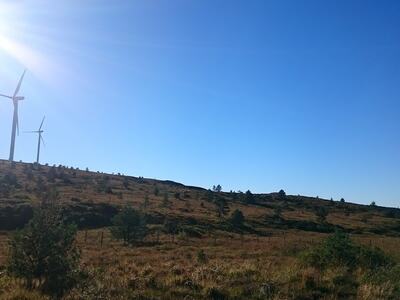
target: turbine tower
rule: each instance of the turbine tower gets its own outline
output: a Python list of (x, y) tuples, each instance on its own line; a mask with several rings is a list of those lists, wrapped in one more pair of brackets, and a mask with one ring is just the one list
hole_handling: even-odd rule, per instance
[(12, 100), (13, 101), (14, 109), (12, 125), (11, 142), (10, 147), (10, 151), (9, 160), (12, 161), (14, 160), (15, 139), (16, 132), (16, 130), (19, 135), (19, 131), (18, 110), (18, 105), (19, 101), (24, 100), (24, 96), (18, 96), (18, 93), (20, 89), (26, 70), (25, 69), (19, 81), (13, 96), (11, 96), (0, 94), (0, 96), (8, 98)]
[(42, 136), (43, 131), (42, 128), (45, 118), (45, 116), (44, 116), (40, 125), (39, 129), (36, 131), (27, 131), (27, 133), (37, 133), (38, 135), (37, 155), (37, 158), (36, 163), (39, 164), (40, 152), (40, 147), (42, 142), (44, 146), (44, 140)]

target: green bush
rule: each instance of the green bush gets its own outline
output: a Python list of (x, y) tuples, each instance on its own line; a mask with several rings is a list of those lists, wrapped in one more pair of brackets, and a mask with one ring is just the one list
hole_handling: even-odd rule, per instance
[(286, 192), (282, 189), (278, 192), (279, 198), (284, 199), (286, 198)]
[(243, 213), (238, 209), (236, 209), (232, 214), (230, 219), (230, 223), (235, 227), (241, 227), (243, 224), (245, 219)]
[(358, 264), (364, 268), (372, 270), (383, 267), (387, 267), (393, 265), (394, 263), (391, 258), (386, 255), (381, 249), (376, 247), (372, 247), (360, 246), (358, 250), (359, 250), (357, 260), (358, 260)]
[(347, 234), (337, 231), (336, 233), (330, 236), (324, 240), (322, 244), (316, 247), (311, 249), (303, 254), (302, 258), (304, 263), (311, 266), (316, 268), (323, 269), (333, 266), (345, 266), (351, 268), (355, 266), (356, 262), (357, 253), (355, 245), (352, 242)]
[(146, 236), (147, 232), (146, 220), (144, 215), (130, 207), (125, 207), (123, 210), (113, 217), (112, 222), (113, 225), (110, 229), (111, 233), (114, 237), (118, 239), (123, 239), (124, 243), (131, 244), (138, 240), (142, 240)]
[(34, 215), (31, 221), (21, 230), (16, 232), (11, 238), (9, 244), (10, 250), (10, 254), (8, 262), (8, 270), (11, 275), (25, 280), (28, 288), (32, 288), (34, 279), (40, 281), (40, 288), (46, 293), (59, 296), (72, 287), (76, 283), (76, 279), (80, 255), (78, 248), (76, 247), (75, 240), (77, 230), (75, 225), (70, 225), (64, 224), (59, 208), (51, 204), (44, 204), (34, 211)]
[(253, 194), (252, 194), (250, 190), (248, 190), (247, 192), (246, 190), (245, 197), (245, 202), (248, 204), (254, 204), (255, 202), (255, 198)]
[(307, 251), (302, 254), (302, 261), (307, 265), (320, 269), (326, 269), (330, 267), (337, 267), (339, 266), (346, 267), (352, 270), (358, 267), (366, 269), (374, 269), (389, 266), (393, 264), (392, 259), (385, 254), (380, 249), (357, 245), (350, 239), (349, 235), (340, 231), (336, 231), (335, 233), (327, 238), (319, 245)]

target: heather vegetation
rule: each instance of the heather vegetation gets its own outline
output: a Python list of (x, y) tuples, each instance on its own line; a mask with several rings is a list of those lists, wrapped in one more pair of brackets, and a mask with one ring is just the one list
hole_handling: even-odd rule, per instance
[(76, 170), (62, 166), (52, 167), (24, 164), (7, 165), (0, 163), (0, 228), (0, 298), (11, 299), (301, 299), (400, 299), (400, 256), (398, 249), (400, 242), (399, 210), (370, 205), (362, 206), (345, 202), (288, 195), (282, 190), (271, 194), (257, 194), (250, 192), (224, 192), (219, 184), (208, 190), (185, 186), (178, 183)]

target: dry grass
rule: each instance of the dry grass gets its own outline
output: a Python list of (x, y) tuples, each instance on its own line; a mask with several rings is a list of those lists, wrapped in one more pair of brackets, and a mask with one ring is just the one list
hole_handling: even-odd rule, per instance
[[(82, 251), (82, 266), (89, 272), (90, 282), (72, 290), (65, 299), (223, 299), (213, 295), (224, 295), (230, 299), (298, 299), (303, 296), (307, 299), (312, 299), (320, 289), (321, 299), (340, 299), (340, 293), (332, 282), (342, 277), (351, 282), (346, 270), (336, 269), (323, 274), (314, 269), (300, 267), (297, 257), (300, 252), (318, 242), (327, 235), (315, 233), (291, 232), (284, 234), (276, 230), (271, 237), (245, 236), (222, 232), (210, 237), (175, 239), (174, 243), (169, 235), (161, 235), (157, 244), (157, 236), (149, 236), (143, 244), (133, 247), (126, 246), (112, 238), (106, 228), (79, 232), (77, 242)], [(390, 294), (384, 285), (364, 284), (358, 287), (348, 287), (351, 292), (347, 296), (354, 299), (391, 299), (384, 296)], [(354, 240), (381, 246), (388, 255), (397, 256), (400, 238), (389, 238), (353, 236)], [(39, 299), (37, 293), (31, 294), (14, 281), (8, 283), (8, 288), (2, 285), (0, 289), (3, 299)], [(199, 249), (204, 250), (207, 258), (207, 263), (198, 262), (197, 255)], [(2, 234), (1, 245), (5, 245), (6, 234)], [(329, 287), (331, 292), (322, 292)], [(100, 243), (103, 231), (103, 244)], [(6, 249), (2, 248), (0, 252), (5, 253)], [(1, 264), (6, 263), (2, 259)]]
[[(331, 225), (340, 226), (347, 230), (357, 230), (360, 234), (352, 234), (352, 239), (362, 244), (380, 247), (389, 255), (400, 261), (400, 239), (393, 228), (400, 223), (397, 219), (386, 215), (382, 209), (346, 204), (292, 195), (283, 200), (275, 195), (257, 195), (258, 204), (244, 204), (238, 194), (223, 193), (216, 195), (226, 200), (228, 212), (222, 218), (218, 217), (216, 205), (206, 190), (155, 180), (111, 175), (61, 168), (56, 170), (58, 175), (53, 179), (49, 178), (50, 168), (42, 166), (39, 170), (28, 164), (17, 164), (12, 169), (7, 162), (0, 161), (0, 177), (11, 172), (17, 176), (18, 184), (5, 193), (0, 190), (0, 224), (7, 221), (7, 210), (22, 204), (36, 205), (42, 195), (38, 190), (38, 181), (42, 181), (46, 189), (56, 188), (59, 193), (59, 201), (69, 207), (89, 207), (102, 203), (120, 207), (129, 204), (136, 208), (142, 208), (148, 215), (160, 218), (193, 219), (198, 226), (209, 225), (214, 229), (205, 231), (199, 239), (181, 234), (173, 239), (164, 233), (158, 236), (153, 232), (141, 245), (127, 247), (112, 239), (106, 227), (78, 232), (77, 242), (82, 251), (81, 266), (89, 276), (64, 298), (70, 299), (224, 299), (274, 299), (392, 299), (393, 287), (388, 282), (380, 283), (362, 282), (363, 274), (348, 275), (347, 271), (339, 268), (325, 273), (299, 265), (298, 256), (300, 252), (317, 244), (328, 235), (321, 233), (274, 226), (266, 221), (266, 216), (272, 216), (276, 207), (281, 207), (283, 219), (290, 221), (304, 221), (317, 223), (316, 209), (322, 207), (328, 210), (327, 222)], [(8, 278), (3, 271), (0, 276), (0, 299), (46, 299), (36, 292), (25, 290), (20, 283)], [(229, 232), (224, 225), (234, 209), (240, 209), (246, 218), (247, 230)], [(10, 232), (2, 231), (0, 235), (0, 273), (7, 260), (7, 239)], [(387, 235), (371, 234), (372, 230), (378, 228), (386, 230)], [(207, 258), (204, 262), (198, 260), (198, 252), (202, 248)], [(148, 206), (143, 209), (143, 202), (146, 195), (149, 200)], [(168, 205), (163, 206), (163, 198), (168, 193)], [(335, 282), (345, 282), (344, 286), (335, 285)], [(105, 184), (110, 193), (101, 189)], [(150, 227), (158, 226), (155, 221)]]

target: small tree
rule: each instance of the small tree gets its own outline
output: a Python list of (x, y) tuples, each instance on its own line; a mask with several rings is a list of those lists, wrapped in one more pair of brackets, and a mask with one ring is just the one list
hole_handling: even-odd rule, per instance
[(121, 239), (127, 244), (131, 244), (138, 240), (142, 240), (147, 234), (147, 230), (145, 218), (143, 214), (139, 212), (128, 206), (123, 209), (123, 210), (113, 217), (112, 221), (113, 225), (110, 230), (112, 235), (117, 239)]
[(180, 226), (176, 220), (172, 219), (165, 219), (164, 224), (164, 231), (172, 236), (172, 241), (174, 241), (175, 237), (176, 234), (178, 233)]
[(207, 262), (208, 260), (207, 256), (204, 251), (205, 250), (201, 249), (197, 251), (197, 259), (198, 263), (203, 264)]
[(226, 214), (226, 212), (227, 204), (225, 199), (221, 197), (216, 197), (214, 201), (214, 205), (215, 204), (218, 217), (221, 217)]
[(283, 199), (286, 197), (286, 194), (284, 190), (282, 188), (278, 193), (279, 197)]
[(328, 211), (323, 207), (321, 207), (317, 209), (316, 214), (318, 221), (318, 222), (323, 223), (327, 222), (326, 221), (326, 218), (328, 214)]
[(243, 224), (245, 219), (243, 213), (238, 209), (236, 209), (232, 214), (230, 220), (231, 224), (235, 227), (241, 227)]
[(245, 197), (245, 202), (248, 204), (253, 204), (255, 202), (254, 199), (254, 195), (252, 194), (250, 190), (248, 190), (247, 192), (246, 190)]
[(9, 243), (10, 250), (10, 254), (8, 262), (8, 270), (11, 275), (25, 280), (28, 288), (33, 288), (33, 280), (38, 280), (40, 284), (40, 288), (45, 292), (56, 296), (60, 296), (75, 284), (80, 255), (79, 251), (75, 243), (75, 238), (77, 230), (76, 226), (64, 224), (60, 211), (60, 208), (52, 204), (47, 203), (36, 209), (35, 209), (33, 218), (24, 228), (13, 235)]
[(222, 186), (218, 184), (216, 187), (214, 184), (213, 189), (213, 191), (219, 193), (222, 191)]
[(375, 207), (376, 206), (376, 202), (374, 201), (372, 201), (370, 205), (370, 206)]
[(166, 219), (164, 223), (164, 230), (169, 234), (174, 235), (178, 232), (179, 226), (178, 222), (176, 220), (172, 219), (168, 220)]

